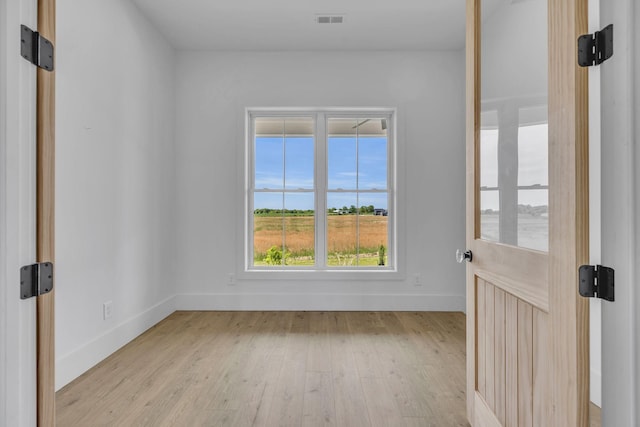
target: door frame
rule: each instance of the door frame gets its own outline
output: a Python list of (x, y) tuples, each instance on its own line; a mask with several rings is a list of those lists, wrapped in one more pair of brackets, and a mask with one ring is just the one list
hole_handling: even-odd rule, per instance
[[(587, 32), (588, 0), (548, 0), (549, 59), (549, 186), (549, 253), (544, 263), (548, 270), (548, 292), (541, 292), (549, 309), (549, 353), (551, 357), (548, 395), (551, 400), (547, 408), (548, 425), (586, 426), (589, 418), (589, 316), (588, 301), (577, 294), (578, 266), (588, 262), (589, 227), (588, 206), (588, 71), (578, 67), (576, 59), (576, 41), (578, 36)], [(475, 239), (479, 225), (475, 214), (480, 209), (475, 184), (478, 175), (477, 154), (480, 129), (480, 0), (467, 0), (466, 74), (467, 94), (466, 112), (467, 116), (467, 248), (489, 245)], [(467, 268), (467, 346), (467, 403), (469, 420), (474, 420), (474, 401), (476, 377), (475, 365), (476, 343), (474, 338), (476, 325), (475, 300), (475, 267), (471, 263)], [(488, 426), (495, 421), (485, 418)]]
[(602, 302), (602, 426), (638, 425), (640, 421), (640, 315), (636, 314), (640, 303), (640, 260), (640, 173), (637, 168), (640, 163), (640, 124), (637, 119), (640, 111), (640, 33), (637, 27), (640, 17), (640, 7), (632, 0), (600, 0), (600, 17), (602, 26), (612, 23), (615, 31), (614, 56), (600, 66), (601, 76), (602, 204), (602, 263), (615, 269), (615, 302)]
[[(55, 268), (55, 98), (55, 80), (56, 72), (37, 68), (36, 131), (36, 261), (53, 263)], [(38, 426), (55, 425), (55, 282), (53, 290), (36, 298), (37, 316), (37, 410)], [(56, 44), (56, 0), (38, 0), (38, 30), (41, 36)]]
[(36, 357), (35, 353), (36, 309), (36, 300), (21, 300), (19, 293), (19, 267), (33, 263), (36, 255), (35, 236), (36, 219), (35, 210), (35, 170), (36, 166), (35, 141), (36, 70), (20, 56), (20, 23), (36, 28), (36, 0), (4, 0), (0, 6), (0, 45), (0, 164), (0, 255), (0, 343), (5, 350), (0, 370), (3, 387), (0, 391), (0, 424), (22, 427), (36, 425)]

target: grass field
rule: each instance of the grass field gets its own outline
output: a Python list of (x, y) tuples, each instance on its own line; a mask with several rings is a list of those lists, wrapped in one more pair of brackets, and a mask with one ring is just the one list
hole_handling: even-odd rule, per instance
[[(327, 233), (328, 265), (337, 266), (341, 265), (350, 266), (378, 266), (378, 253), (380, 245), (388, 249), (388, 217), (384, 216), (364, 215), (329, 215), (327, 221)], [(314, 265), (315, 227), (315, 218), (311, 216), (294, 216), (276, 217), (255, 215), (254, 220), (254, 265), (266, 265), (264, 259), (268, 250), (273, 246), (282, 247), (284, 233), (284, 244), (289, 255), (287, 259), (287, 265)], [(385, 255), (385, 264), (388, 259)]]

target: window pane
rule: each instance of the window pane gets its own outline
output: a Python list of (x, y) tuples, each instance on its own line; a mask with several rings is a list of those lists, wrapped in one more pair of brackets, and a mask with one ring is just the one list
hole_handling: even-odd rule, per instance
[(313, 189), (314, 185), (314, 141), (313, 137), (296, 137), (287, 136), (285, 144), (286, 149), (285, 186), (286, 189)]
[(518, 190), (518, 246), (543, 251), (548, 251), (549, 218), (548, 215), (548, 189)]
[(387, 187), (387, 119), (371, 119), (358, 127), (358, 189), (372, 189), (385, 190)]
[[(283, 193), (254, 193), (254, 233), (253, 237), (254, 247), (253, 255), (254, 253), (253, 266), (276, 265), (280, 265), (283, 261), (281, 255), (284, 242), (283, 238), (284, 234), (283, 201)], [(280, 260), (277, 259), (280, 253)]]
[(481, 151), (480, 156), (480, 192), (481, 238), (486, 240), (495, 241), (499, 241), (499, 218), (500, 194), (498, 190), (498, 143), (499, 131), (497, 128), (497, 116), (496, 112), (485, 112), (482, 117), (483, 123), (487, 127), (480, 130), (480, 147)]
[(306, 117), (282, 118), (260, 117), (254, 120), (255, 136), (255, 189), (312, 189), (314, 185), (314, 118)]
[(283, 142), (282, 138), (261, 137), (256, 139), (255, 144), (255, 188), (260, 189), (279, 189), (283, 188), (284, 179), (283, 156)]
[[(547, 251), (548, 243), (548, 128), (548, 54), (547, 31), (548, 11), (546, 2), (482, 2), (481, 119), (480, 158), (481, 237), (505, 244)], [(540, 32), (532, 33), (531, 28), (541, 28)], [(527, 51), (520, 49), (526, 45)]]
[(328, 189), (357, 189), (357, 160), (356, 139), (358, 119), (329, 119), (328, 124)]
[(358, 241), (357, 234), (357, 193), (328, 193), (327, 198), (327, 206), (332, 213), (327, 216), (327, 266), (357, 266)]
[(286, 253), (285, 257), (286, 265), (296, 265), (313, 266), (315, 263), (315, 226), (314, 197), (313, 193), (285, 193), (285, 245)]
[(387, 203), (388, 197), (387, 193), (360, 193), (359, 198), (360, 210), (358, 220), (358, 266), (384, 266), (388, 265), (388, 213)]

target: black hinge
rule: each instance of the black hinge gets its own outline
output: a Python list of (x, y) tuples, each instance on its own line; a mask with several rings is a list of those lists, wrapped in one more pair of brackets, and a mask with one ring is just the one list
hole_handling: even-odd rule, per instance
[(22, 267), (20, 270), (20, 279), (21, 299), (26, 299), (48, 293), (53, 289), (53, 264), (49, 262), (38, 263)]
[(595, 297), (607, 300), (608, 301), (614, 301), (614, 269), (612, 268), (599, 265), (595, 266), (589, 265), (584, 265), (579, 268), (579, 292), (582, 297)]
[(37, 32), (24, 25), (21, 25), (21, 56), (22, 56), (33, 64), (48, 71), (54, 71), (54, 47), (52, 43)]
[(610, 24), (603, 29), (592, 34), (581, 35), (578, 39), (578, 64), (583, 67), (587, 67), (600, 64), (611, 57), (613, 54), (613, 24)]

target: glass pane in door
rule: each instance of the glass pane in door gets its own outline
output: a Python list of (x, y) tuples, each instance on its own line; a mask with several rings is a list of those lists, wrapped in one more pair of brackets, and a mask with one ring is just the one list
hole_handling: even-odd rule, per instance
[(502, 0), (483, 0), (482, 4), (481, 47), (482, 56), (481, 77), (481, 116), (480, 131), (478, 196), (480, 200), (480, 228), (477, 238), (542, 251), (548, 251), (548, 123), (547, 106), (548, 84), (547, 55), (547, 2), (543, 0), (520, 1)]

